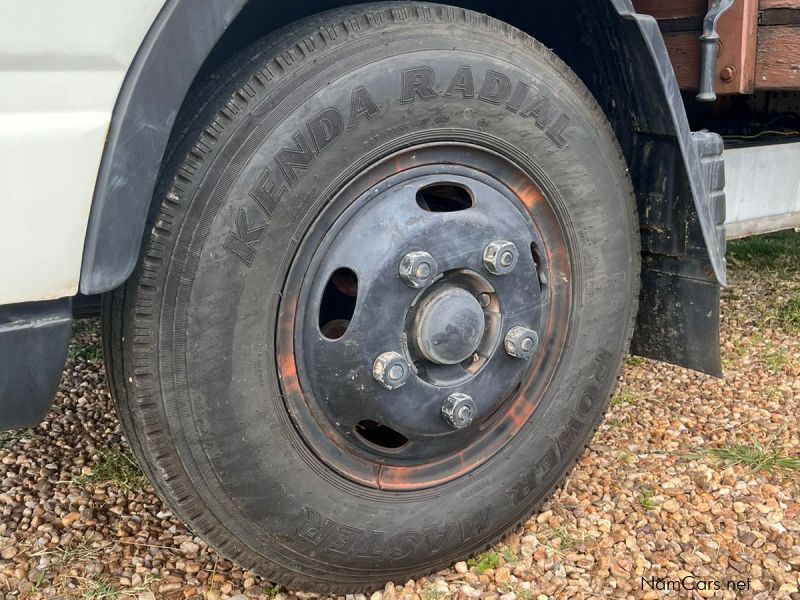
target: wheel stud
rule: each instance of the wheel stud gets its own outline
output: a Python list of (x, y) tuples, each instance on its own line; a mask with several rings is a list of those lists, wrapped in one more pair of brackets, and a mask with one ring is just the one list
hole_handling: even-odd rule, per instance
[(409, 376), (410, 367), (404, 357), (397, 352), (389, 351), (378, 356), (373, 365), (373, 377), (387, 389), (392, 390), (400, 387), (406, 383)]
[(451, 393), (443, 403), (441, 411), (443, 419), (452, 427), (456, 429), (463, 429), (469, 426), (473, 421), (476, 415), (477, 408), (473, 400), (469, 395), (461, 393)]
[(523, 327), (518, 326), (512, 328), (507, 334), (504, 341), (504, 348), (509, 355), (516, 358), (527, 359), (531, 357), (537, 352), (539, 344), (539, 340), (537, 332)]
[(432, 283), (437, 271), (437, 266), (435, 261), (429, 253), (422, 251), (415, 251), (407, 254), (401, 259), (399, 270), (399, 276), (410, 288), (419, 289), (426, 287)]
[(495, 275), (505, 275), (513, 271), (519, 258), (519, 253), (516, 247), (512, 242), (499, 240), (489, 243), (486, 247), (483, 254), (483, 263), (486, 269), (491, 273)]

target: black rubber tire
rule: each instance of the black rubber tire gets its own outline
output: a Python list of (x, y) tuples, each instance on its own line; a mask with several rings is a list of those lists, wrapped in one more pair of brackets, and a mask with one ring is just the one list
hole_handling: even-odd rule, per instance
[[(164, 167), (139, 265), (127, 284), (104, 299), (104, 334), (108, 371), (122, 426), (140, 462), (160, 495), (194, 532), (233, 561), (290, 588), (338, 593), (360, 591), (432, 572), (481, 551), (526, 518), (563, 479), (601, 420), (629, 342), (637, 306), (639, 279), (639, 237), (633, 192), (615, 135), (591, 95), (565, 64), (529, 36), (497, 20), (465, 10), (430, 4), (390, 3), (351, 7), (317, 15), (261, 40), (212, 75), (189, 104)], [(284, 270), (303, 231), (310, 225), (326, 186), (351, 165), (413, 139), (422, 132), (447, 138), (458, 131), (479, 132), (511, 158), (534, 163), (568, 235), (573, 263), (573, 300), (568, 343), (544, 399), (522, 431), (486, 464), (447, 484), (416, 492), (389, 492), (361, 487), (331, 472), (310, 453), (283, 410), (274, 361), (274, 326)], [(334, 142), (315, 153), (311, 166), (295, 170), (296, 182), (266, 221), (250, 193), (278, 148), (293, 146), (296, 132), (311, 140), (307, 121), (329, 106), (342, 114), (346, 128)], [(480, 83), (488, 69), (526, 83), (550, 104), (549, 116), (519, 114), (481, 94)], [(435, 98), (411, 90), (414, 102), (402, 102), (401, 71), (422, 66), (433, 68)], [(444, 94), (458, 67), (469, 64), (475, 76), (475, 90)], [(375, 106), (352, 102), (358, 88), (366, 89)]]

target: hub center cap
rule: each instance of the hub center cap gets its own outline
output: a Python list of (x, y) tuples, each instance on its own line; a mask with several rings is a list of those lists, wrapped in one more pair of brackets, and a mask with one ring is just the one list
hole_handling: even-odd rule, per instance
[(479, 302), (471, 293), (464, 289), (446, 285), (433, 292), (423, 300), (416, 316), (413, 335), (419, 350), (431, 362), (442, 365), (452, 365), (460, 363), (472, 356), (478, 347), (484, 335), (485, 319), (483, 310)]

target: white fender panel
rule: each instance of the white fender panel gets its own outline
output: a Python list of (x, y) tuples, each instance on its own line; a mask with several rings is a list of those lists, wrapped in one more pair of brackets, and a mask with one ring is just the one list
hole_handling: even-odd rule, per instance
[(0, 305), (73, 296), (78, 290), (83, 246), (94, 187), (113, 108), (123, 80), (135, 54), (163, 4), (163, 0), (110, 1), (106, 0), (0, 0), (3, 18), (0, 22)]

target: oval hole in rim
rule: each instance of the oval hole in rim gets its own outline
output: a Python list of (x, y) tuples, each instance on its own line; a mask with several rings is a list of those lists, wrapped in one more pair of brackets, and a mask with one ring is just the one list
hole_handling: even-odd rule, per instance
[(319, 330), (325, 338), (332, 340), (340, 339), (345, 334), (354, 314), (357, 302), (358, 290), (358, 278), (353, 270), (346, 268), (340, 268), (332, 273), (325, 287), (320, 304), (318, 320)]
[(408, 443), (408, 439), (400, 433), (391, 428), (373, 420), (362, 420), (357, 423), (354, 429), (359, 436), (372, 445), (388, 450), (396, 450), (403, 447)]
[(461, 185), (449, 182), (432, 184), (426, 186), (417, 191), (416, 200), (418, 205), (424, 210), (431, 212), (454, 212), (468, 209), (472, 207), (474, 203), (473, 197), (470, 191), (465, 187)]

